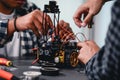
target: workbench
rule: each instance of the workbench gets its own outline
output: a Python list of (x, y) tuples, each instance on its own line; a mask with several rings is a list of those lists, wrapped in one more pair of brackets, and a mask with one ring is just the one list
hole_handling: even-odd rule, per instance
[[(39, 76), (39, 80), (88, 80), (85, 74), (85, 71), (78, 68), (60, 68), (59, 75), (55, 76), (51, 76), (41, 75)], [(14, 74), (16, 76), (22, 78), (23, 76), (23, 72), (28, 71), (40, 71), (39, 66), (40, 68), (39, 64), (35, 63), (37, 64), (31, 65), (31, 64), (33, 60), (29, 60), (27, 59), (25, 60), (14, 60), (13, 62), (16, 67), (17, 68), (13, 68), (10, 72)], [(30, 67), (33, 66), (38, 66), (38, 68), (36, 69)]]

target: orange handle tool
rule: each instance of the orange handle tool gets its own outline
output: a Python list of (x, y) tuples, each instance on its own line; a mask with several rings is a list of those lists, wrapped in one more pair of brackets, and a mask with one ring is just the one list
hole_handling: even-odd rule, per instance
[(8, 72), (1, 69), (0, 70), (0, 77), (6, 80), (11, 80), (13, 76), (13, 74)]
[(0, 65), (11, 66), (12, 64), (13, 63), (9, 60), (4, 58), (0, 58)]

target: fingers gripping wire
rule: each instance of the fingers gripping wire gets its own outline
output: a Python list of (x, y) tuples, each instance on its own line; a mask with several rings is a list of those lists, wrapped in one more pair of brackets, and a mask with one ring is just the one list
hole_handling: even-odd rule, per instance
[[(71, 39), (74, 40), (76, 39), (76, 42), (82, 42), (82, 40), (80, 40), (82, 36), (82, 39), (83, 37), (85, 42), (87, 39), (84, 33), (80, 32), (79, 32), (75, 34), (72, 32), (62, 27), (61, 28), (66, 34), (63, 36), (62, 36), (61, 40), (63, 40), (63, 42), (61, 46), (61, 47), (65, 44), (69, 42)], [(77, 36), (80, 35), (79, 37)], [(81, 37), (80, 38), (80, 36), (81, 36)]]
[[(63, 42), (60, 47), (61, 49), (64, 45), (65, 44), (69, 42), (69, 38), (73, 38), (73, 37), (77, 39), (76, 43), (77, 42), (81, 42), (83, 41), (79, 39), (77, 35), (80, 34), (84, 39), (85, 42), (87, 39), (85, 35), (83, 34), (85, 33), (79, 32), (75, 34), (73, 33), (69, 33), (68, 35), (64, 35), (63, 38), (66, 37), (66, 39), (63, 39)], [(68, 38), (67, 39), (67, 37), (68, 37)]]
[[(76, 38), (78, 42), (81, 42), (82, 40), (79, 39), (78, 36), (80, 34), (84, 38), (85, 41), (87, 40), (87, 38), (84, 33), (81, 32), (79, 32), (75, 34), (72, 31), (70, 31), (65, 28), (64, 28), (64, 26), (61, 26), (58, 24), (59, 25), (59, 28), (58, 29), (60, 29), (60, 30), (58, 30), (58, 34), (60, 30), (63, 30), (67, 34), (61, 37), (62, 40), (63, 40), (63, 45), (64, 43), (69, 42), (70, 39), (73, 39)], [(55, 15), (54, 17), (56, 21), (58, 21)], [(61, 29), (60, 28), (61, 28)], [(60, 35), (60, 34), (59, 35)]]
[[(75, 34), (74, 33), (70, 33), (70, 34), (63, 36), (63, 38), (66, 37), (66, 39), (63, 41), (65, 43), (69, 41), (69, 38), (67, 38), (67, 37), (71, 37), (72, 38), (72, 37), (75, 37), (77, 39), (77, 42), (81, 42), (82, 40), (79, 39), (78, 36), (76, 35), (81, 34), (84, 39), (85, 42), (87, 39), (86, 36), (84, 35), (84, 33), (79, 32)], [(71, 36), (73, 36), (71, 37)]]

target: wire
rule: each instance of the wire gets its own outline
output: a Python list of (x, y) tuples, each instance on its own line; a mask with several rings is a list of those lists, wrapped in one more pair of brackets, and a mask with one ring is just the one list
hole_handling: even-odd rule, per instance
[[(77, 34), (76, 32), (76, 36), (75, 34), (76, 38), (78, 38), (77, 35), (80, 34), (84, 37), (85, 40), (87, 40), (87, 39), (84, 33), (80, 32), (78, 32)], [(78, 41), (80, 41), (79, 39)]]
[[(79, 41), (77, 42), (81, 42), (81, 40), (76, 36), (79, 34), (81, 34), (84, 38), (86, 41), (87, 39), (84, 33), (80, 32), (76, 33), (74, 36), (74, 33), (70, 33), (67, 35), (62, 36), (64, 37), (68, 36), (66, 37), (73, 36)], [(61, 47), (62, 49), (62, 45), (63, 47), (65, 43), (69, 42), (69, 40), (70, 39), (66, 38), (61, 45), (60, 49)], [(67, 41), (67, 39), (68, 39), (68, 40)]]

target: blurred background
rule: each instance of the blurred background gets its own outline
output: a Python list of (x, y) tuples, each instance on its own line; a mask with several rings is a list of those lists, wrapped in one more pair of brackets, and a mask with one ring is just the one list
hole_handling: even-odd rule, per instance
[[(87, 28), (79, 28), (75, 25), (73, 20), (73, 16), (76, 10), (80, 5), (86, 1), (87, 0), (53, 0), (56, 1), (58, 6), (59, 6), (60, 12), (60, 20), (63, 20), (69, 23), (75, 34), (79, 32), (80, 32), (84, 33), (88, 40), (89, 39), (94, 40), (101, 48), (104, 44), (104, 38), (105, 40), (107, 30), (110, 22), (111, 16), (111, 9), (112, 5), (114, 2), (115, 1), (110, 1), (104, 4), (103, 8), (102, 9), (99, 14), (94, 17), (93, 22), (92, 28), (90, 28), (90, 29), (86, 27)], [(30, 1), (36, 4), (42, 11), (44, 10), (44, 6), (45, 4), (49, 4), (49, 1), (53, 1), (51, 0), (27, 0)]]

